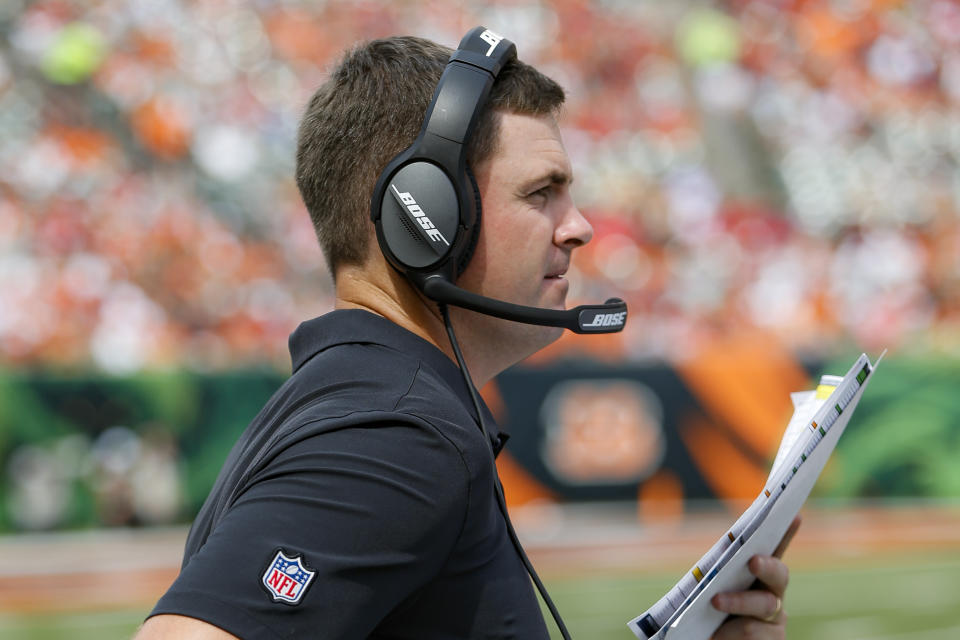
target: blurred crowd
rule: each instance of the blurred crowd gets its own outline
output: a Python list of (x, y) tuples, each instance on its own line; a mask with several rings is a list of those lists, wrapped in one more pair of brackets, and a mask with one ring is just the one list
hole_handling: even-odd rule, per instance
[(124, 426), (112, 426), (93, 439), (79, 432), (59, 437), (44, 444), (27, 444), (17, 447), (6, 462), (8, 481), (4, 495), (9, 528), (15, 530), (43, 530), (65, 526), (108, 526), (155, 525), (176, 522), (183, 517), (185, 500), (183, 465), (173, 436), (165, 429), (149, 428), (140, 432)]
[(332, 308), (332, 284), (292, 178), (296, 128), (303, 108), (340, 51), (361, 39), (411, 32), (453, 46), (468, 27), (482, 23), (516, 41), (521, 56), (561, 82), (569, 96), (562, 128), (576, 175), (576, 198), (597, 232), (570, 272), (573, 302), (621, 295), (631, 304), (628, 330), (602, 344), (616, 358), (678, 360), (720, 331), (771, 333), (797, 354), (818, 355), (848, 344), (869, 349), (957, 351), (960, 339), (960, 6), (948, 0), (733, 0), (718, 3), (560, 0), (429, 1), (181, 0), (106, 2), (5, 0), (0, 7), (0, 365), (96, 369), (116, 373), (171, 366), (210, 370), (257, 365), (289, 367), (285, 340), (297, 323)]

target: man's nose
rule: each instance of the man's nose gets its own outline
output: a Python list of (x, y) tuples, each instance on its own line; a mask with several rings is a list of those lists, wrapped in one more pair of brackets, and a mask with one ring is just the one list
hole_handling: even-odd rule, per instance
[(582, 246), (589, 242), (593, 236), (593, 227), (576, 206), (571, 199), (555, 231), (555, 243), (559, 246), (574, 248)]

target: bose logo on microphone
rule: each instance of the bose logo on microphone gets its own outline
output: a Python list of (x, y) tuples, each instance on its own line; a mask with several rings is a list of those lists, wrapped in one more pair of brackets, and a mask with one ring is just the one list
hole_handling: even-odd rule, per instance
[(414, 217), (430, 238), (434, 241), (441, 241), (449, 247), (449, 243), (432, 222), (409, 192), (400, 192), (392, 183), (390, 186), (400, 201), (405, 205), (407, 209)]
[(618, 326), (623, 325), (624, 321), (625, 321), (626, 311), (621, 312), (609, 313), (600, 313), (596, 315), (591, 323), (581, 325), (585, 328), (599, 327)]

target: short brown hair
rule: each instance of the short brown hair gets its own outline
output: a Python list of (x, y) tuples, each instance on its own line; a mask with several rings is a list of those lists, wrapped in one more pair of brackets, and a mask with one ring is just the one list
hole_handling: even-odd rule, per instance
[[(452, 50), (428, 40), (411, 37), (393, 37), (363, 43), (347, 53), (311, 99), (299, 127), (296, 163), (296, 180), (332, 274), (341, 265), (362, 264), (368, 252), (370, 198), (378, 176), (390, 160), (410, 145), (420, 131), (426, 110)], [(565, 99), (561, 86), (522, 61), (515, 60), (505, 65), (493, 86), (487, 107), (482, 113), (468, 148), (468, 163), (474, 168), (489, 158), (495, 149), (499, 128), (498, 111), (532, 115), (555, 115)]]

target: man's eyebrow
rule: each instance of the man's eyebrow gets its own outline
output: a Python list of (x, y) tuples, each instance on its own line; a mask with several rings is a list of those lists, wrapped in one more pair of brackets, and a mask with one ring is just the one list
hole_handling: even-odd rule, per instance
[(572, 175), (563, 171), (555, 170), (544, 175), (540, 175), (533, 179), (527, 181), (521, 186), (521, 191), (533, 190), (536, 186), (545, 184), (558, 185), (570, 185), (574, 179)]

